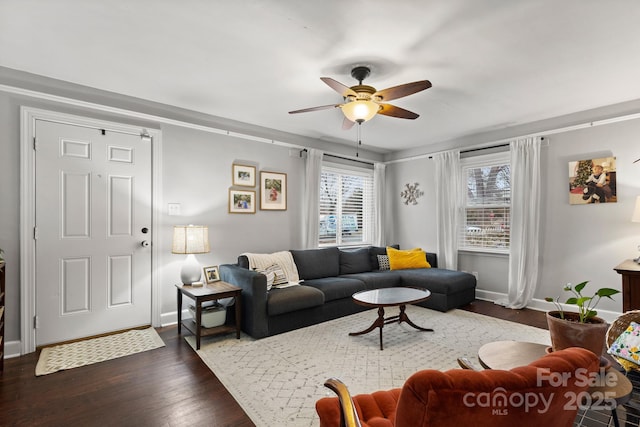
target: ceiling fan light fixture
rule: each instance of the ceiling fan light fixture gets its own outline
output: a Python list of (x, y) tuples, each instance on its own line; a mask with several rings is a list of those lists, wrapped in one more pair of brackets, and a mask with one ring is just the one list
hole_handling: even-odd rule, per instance
[(361, 123), (369, 120), (376, 115), (380, 108), (378, 104), (370, 100), (356, 100), (342, 105), (342, 111), (346, 118), (355, 123)]

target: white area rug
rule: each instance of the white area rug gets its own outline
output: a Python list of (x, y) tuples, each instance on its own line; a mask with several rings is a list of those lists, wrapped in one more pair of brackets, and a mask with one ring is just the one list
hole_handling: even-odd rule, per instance
[[(384, 350), (380, 352), (378, 330), (362, 336), (349, 336), (348, 333), (362, 330), (369, 326), (377, 316), (377, 310), (372, 310), (260, 340), (255, 340), (243, 334), (239, 341), (230, 335), (204, 338), (197, 353), (221, 381), (257, 426), (316, 426), (320, 423), (315, 410), (315, 402), (323, 396), (333, 396), (332, 392), (323, 386), (326, 379), (336, 377), (345, 382), (353, 395), (400, 387), (411, 374), (422, 369), (446, 370), (458, 367), (456, 359), (463, 356), (477, 361), (477, 352), (481, 345), (496, 340), (517, 340), (550, 344), (549, 331), (460, 310), (443, 313), (414, 306), (407, 306), (407, 313), (410, 319), (419, 326), (433, 328), (435, 332), (420, 332), (403, 323), (386, 325), (383, 332)], [(186, 340), (195, 349), (195, 338), (189, 335)], [(396, 314), (394, 308), (386, 310), (388, 315)]]
[(121, 333), (42, 349), (36, 368), (35, 375), (39, 376), (113, 359), (166, 346), (154, 328), (140, 330), (132, 330)]

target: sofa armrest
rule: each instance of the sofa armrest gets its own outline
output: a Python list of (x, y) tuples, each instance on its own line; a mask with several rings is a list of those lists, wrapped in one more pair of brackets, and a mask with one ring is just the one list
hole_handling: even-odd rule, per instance
[(219, 267), (220, 278), (224, 281), (242, 288), (241, 299), (242, 297), (242, 317), (241, 326), (243, 331), (255, 338), (261, 338), (268, 335), (267, 293), (267, 287), (266, 276), (258, 272), (246, 269), (233, 264), (224, 264)]

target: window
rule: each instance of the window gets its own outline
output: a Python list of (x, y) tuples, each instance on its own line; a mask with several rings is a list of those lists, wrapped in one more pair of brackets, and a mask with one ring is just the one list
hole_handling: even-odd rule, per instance
[(319, 246), (343, 246), (371, 244), (371, 231), (374, 205), (373, 200), (373, 170), (347, 167), (348, 166), (325, 163), (322, 168), (320, 184), (319, 219)]
[(464, 194), (463, 204), (464, 210), (459, 237), (459, 249), (477, 251), (503, 253), (508, 253), (510, 242), (510, 165), (509, 152), (462, 159), (462, 182)]

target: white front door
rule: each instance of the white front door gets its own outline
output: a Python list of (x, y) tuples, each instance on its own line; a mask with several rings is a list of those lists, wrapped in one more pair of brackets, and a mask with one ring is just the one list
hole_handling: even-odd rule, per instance
[(144, 325), (151, 324), (151, 222), (152, 204), (151, 171), (151, 143), (140, 136), (76, 125), (36, 119), (35, 188), (36, 199), (35, 216), (36, 231), (35, 252), (36, 256), (35, 281), (36, 345), (54, 343)]

